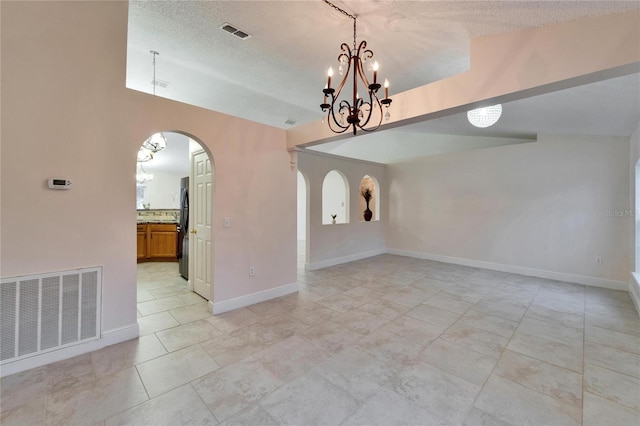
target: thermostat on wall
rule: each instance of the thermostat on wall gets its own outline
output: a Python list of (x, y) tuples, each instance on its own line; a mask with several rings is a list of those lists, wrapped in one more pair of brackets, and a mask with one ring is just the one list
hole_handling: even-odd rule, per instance
[(48, 181), (48, 187), (52, 189), (70, 189), (72, 186), (72, 182), (70, 179), (56, 178), (49, 178)]

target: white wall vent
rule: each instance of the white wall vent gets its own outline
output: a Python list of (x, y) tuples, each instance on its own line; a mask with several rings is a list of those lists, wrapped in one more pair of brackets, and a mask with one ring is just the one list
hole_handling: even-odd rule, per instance
[(100, 339), (101, 297), (101, 268), (97, 267), (52, 273), (1, 279), (0, 285), (0, 363), (3, 364), (91, 340)]

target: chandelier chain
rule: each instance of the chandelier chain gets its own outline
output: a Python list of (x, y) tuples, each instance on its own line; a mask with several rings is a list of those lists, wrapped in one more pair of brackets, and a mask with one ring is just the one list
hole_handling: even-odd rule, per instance
[(325, 3), (342, 14), (352, 19), (353, 21), (353, 48), (355, 52), (356, 47), (356, 43), (357, 35), (356, 27), (357, 15), (353, 15), (349, 13), (332, 3), (327, 0), (323, 0), (324, 2)]
[(322, 0), (331, 7), (338, 11), (344, 15), (349, 17), (355, 20), (356, 18), (356, 16), (349, 13), (337, 6), (327, 0)]
[(153, 50), (149, 52), (152, 53), (153, 57), (152, 63), (153, 65), (153, 79), (152, 83), (153, 89), (153, 94), (155, 97), (156, 93), (156, 82), (157, 84), (156, 77), (156, 56), (160, 54), (156, 51), (153, 51)]

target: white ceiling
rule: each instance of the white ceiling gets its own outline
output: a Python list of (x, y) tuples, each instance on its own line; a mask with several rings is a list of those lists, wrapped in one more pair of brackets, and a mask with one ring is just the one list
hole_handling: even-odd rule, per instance
[[(352, 43), (352, 21), (319, 0), (292, 1), (130, 1), (126, 87), (150, 93), (154, 92), (151, 83), (153, 73), (151, 49), (159, 52), (156, 68), (156, 78), (169, 83), (166, 88), (157, 87), (156, 95), (287, 129), (286, 119), (301, 124), (322, 118), (320, 105), (328, 66), (335, 66), (341, 42)], [(640, 8), (640, 1), (364, 1), (334, 1), (338, 6), (358, 16), (358, 41), (366, 39), (380, 65), (380, 76), (390, 78), (390, 95), (426, 84), (467, 70), (469, 66), (469, 42), (471, 38)], [(364, 144), (368, 153), (376, 152), (372, 161), (389, 162), (404, 157), (475, 147), (468, 136), (534, 139), (536, 133), (561, 133), (629, 135), (637, 125), (640, 114), (640, 76), (636, 74), (505, 104), (502, 118), (496, 126), (484, 130), (471, 128), (463, 113), (395, 129), (314, 147), (321, 150), (361, 158)], [(250, 38), (241, 40), (218, 28), (226, 22), (250, 34)], [(389, 139), (399, 142), (390, 149)]]

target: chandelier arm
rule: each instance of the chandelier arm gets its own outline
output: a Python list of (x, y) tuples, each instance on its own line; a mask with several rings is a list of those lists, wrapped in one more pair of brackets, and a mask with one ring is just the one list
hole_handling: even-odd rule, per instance
[[(363, 109), (365, 107), (363, 106), (368, 106), (368, 113), (365, 118), (359, 125), (360, 128), (364, 128), (369, 122), (372, 116), (373, 112), (373, 105), (371, 101), (367, 102), (363, 102), (362, 105)], [(364, 115), (363, 113), (363, 117), (364, 119)]]
[[(337, 119), (335, 115), (335, 97), (332, 100), (332, 105), (328, 112), (327, 119), (330, 128), (333, 132), (338, 133), (344, 133), (348, 128), (349, 130), (350, 125), (342, 125)], [(340, 102), (338, 111), (345, 107), (349, 108), (349, 103), (344, 100)], [(341, 129), (342, 130), (336, 130), (334, 127)], [(346, 106), (342, 104), (346, 102)]]
[(373, 107), (371, 104), (369, 104), (371, 107), (369, 115), (366, 121), (360, 126), (359, 127), (360, 129), (366, 132), (372, 132), (376, 130), (380, 127), (383, 118), (382, 109), (380, 105), (378, 109), (380, 113), (379, 115), (379, 119), (377, 125), (368, 129), (364, 127), (368, 124), (370, 120), (372, 115)]
[(382, 119), (383, 115), (382, 108), (382, 104), (377, 96), (377, 89), (371, 90), (370, 88), (369, 93), (369, 98), (370, 112), (366, 120), (362, 125), (362, 130), (367, 130), (363, 127), (366, 126), (370, 120), (373, 113), (374, 107), (379, 113), (380, 119), (378, 125), (371, 129), (366, 131), (371, 131), (375, 130), (380, 126)]
[[(341, 50), (346, 53), (342, 53), (338, 58), (342, 57), (344, 55), (347, 59), (347, 68), (341, 81), (335, 92), (335, 99), (338, 99), (341, 91), (345, 84), (350, 72), (351, 68), (351, 62), (352, 56), (349, 47), (345, 42), (341, 46)], [(332, 104), (333, 106), (333, 101)]]

